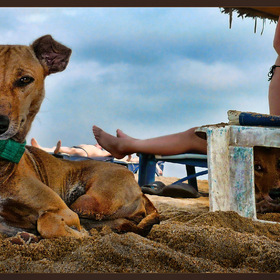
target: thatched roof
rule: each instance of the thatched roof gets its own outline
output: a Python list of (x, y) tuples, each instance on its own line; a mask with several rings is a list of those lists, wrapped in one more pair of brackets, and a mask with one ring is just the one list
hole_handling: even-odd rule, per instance
[(265, 20), (268, 19), (272, 21), (277, 22), (278, 19), (280, 15), (280, 7), (224, 7), (220, 10), (224, 13), (229, 14), (230, 27), (231, 29), (232, 21), (232, 15), (235, 11), (238, 15), (238, 17), (242, 17), (242, 18), (246, 17), (250, 17), (254, 19), (255, 21), (255, 27), (254, 31), (256, 32), (257, 24), (257, 20), (258, 18), (263, 20), (263, 28), (264, 26)]

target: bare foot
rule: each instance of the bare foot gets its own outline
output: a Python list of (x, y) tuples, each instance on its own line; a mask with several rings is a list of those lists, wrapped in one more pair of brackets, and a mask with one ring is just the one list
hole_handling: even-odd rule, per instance
[(93, 126), (92, 130), (96, 140), (106, 151), (110, 152), (112, 156), (118, 159), (124, 158), (127, 154), (131, 154), (125, 150), (125, 145), (128, 139), (124, 138), (119, 138), (107, 133), (98, 127), (97, 126)]
[(57, 143), (56, 147), (54, 151), (54, 154), (58, 154), (60, 151), (61, 145), (61, 141), (60, 139)]
[(40, 148), (39, 144), (38, 143), (35, 138), (32, 138), (31, 141), (31, 145), (35, 147)]

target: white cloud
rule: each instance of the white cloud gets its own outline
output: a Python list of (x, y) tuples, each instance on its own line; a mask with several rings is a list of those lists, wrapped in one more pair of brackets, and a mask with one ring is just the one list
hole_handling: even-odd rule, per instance
[(68, 68), (63, 72), (46, 77), (46, 98), (38, 115), (34, 122), (28, 141), (35, 136), (43, 146), (53, 146), (59, 138), (65, 146), (83, 143), (94, 143), (91, 127), (95, 123), (114, 135), (116, 128), (120, 128), (134, 137), (147, 138), (182, 131), (194, 126), (227, 121), (226, 110), (233, 109), (262, 112), (267, 112), (267, 83), (266, 75), (275, 58), (272, 42), (274, 25), (267, 25), (262, 36), (253, 33), (253, 23), (250, 19), (244, 20), (234, 18), (232, 30), (228, 29), (228, 16), (220, 14), (219, 8), (151, 9), (68, 9), (0, 9), (0, 16), (1, 30), (1, 43), (6, 44), (28, 44), (43, 34), (52, 34), (54, 38), (72, 48), (73, 52)]
[[(227, 91), (230, 89), (234, 89), (239, 88), (245, 84), (248, 84), (250, 80), (255, 79), (255, 72), (257, 72), (255, 67), (251, 66), (245, 69), (231, 63), (225, 62), (220, 62), (206, 63), (189, 59), (183, 59), (172, 62), (170, 71), (175, 77), (175, 82), (181, 84), (185, 84), (189, 86), (195, 87), (196, 86), (203, 89), (211, 91)], [(247, 75), (249, 71), (250, 75)]]
[(44, 13), (45, 14), (39, 13), (35, 13), (37, 14), (29, 14), (24, 16), (20, 18), (20, 21), (24, 24), (41, 24), (47, 21), (49, 18), (48, 14)]

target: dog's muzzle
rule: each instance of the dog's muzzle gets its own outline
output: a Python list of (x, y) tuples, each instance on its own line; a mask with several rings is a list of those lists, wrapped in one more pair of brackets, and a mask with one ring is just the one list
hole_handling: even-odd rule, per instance
[(10, 121), (8, 117), (9, 116), (4, 115), (0, 115), (0, 135), (4, 134), (8, 129), (9, 127)]

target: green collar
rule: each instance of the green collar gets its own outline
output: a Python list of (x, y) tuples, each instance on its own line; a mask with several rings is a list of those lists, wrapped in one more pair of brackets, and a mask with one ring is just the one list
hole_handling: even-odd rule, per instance
[(17, 163), (19, 162), (25, 150), (26, 141), (23, 142), (25, 143), (19, 143), (11, 139), (7, 139), (9, 140), (0, 140), (0, 157), (12, 162)]

